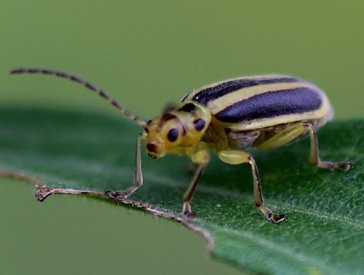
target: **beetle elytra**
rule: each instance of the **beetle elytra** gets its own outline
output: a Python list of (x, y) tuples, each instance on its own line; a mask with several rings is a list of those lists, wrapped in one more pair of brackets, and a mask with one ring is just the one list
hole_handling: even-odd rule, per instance
[(274, 214), (264, 203), (260, 177), (256, 163), (252, 155), (243, 150), (247, 148), (267, 149), (280, 147), (309, 134), (310, 146), (309, 163), (320, 168), (348, 170), (355, 165), (349, 161), (333, 162), (320, 160), (316, 130), (333, 117), (333, 110), (326, 96), (319, 88), (308, 82), (291, 76), (279, 75), (272, 75), (237, 78), (223, 81), (203, 87), (185, 96), (180, 103), (174, 106), (168, 106), (162, 114), (151, 120), (145, 120), (134, 115), (100, 89), (90, 83), (70, 74), (47, 69), (13, 69), (10, 74), (44, 74), (65, 78), (78, 83), (90, 90), (97, 93), (115, 107), (126, 117), (144, 128), (144, 132), (137, 138), (134, 185), (123, 191), (107, 192), (110, 198), (127, 197), (136, 191), (143, 183), (141, 164), (141, 141), (145, 140), (148, 157), (159, 158), (165, 154), (186, 155), (190, 157), (193, 163), (197, 163), (197, 170), (183, 198), (183, 214), (188, 217), (193, 217), (191, 206), (192, 197), (200, 178), (210, 159), (209, 151), (214, 151), (223, 162), (234, 165), (249, 163), (252, 169), (255, 203), (267, 219), (275, 223), (279, 223), (286, 219), (286, 214)]

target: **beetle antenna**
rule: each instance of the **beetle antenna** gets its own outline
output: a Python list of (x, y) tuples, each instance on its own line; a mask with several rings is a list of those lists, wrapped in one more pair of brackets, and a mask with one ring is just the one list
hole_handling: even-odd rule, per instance
[(139, 117), (134, 115), (122, 106), (115, 100), (105, 93), (102, 89), (98, 88), (89, 82), (82, 79), (77, 76), (70, 74), (54, 70), (49, 69), (27, 68), (21, 68), (15, 69), (10, 71), (10, 74), (37, 74), (50, 75), (58, 77), (65, 78), (82, 85), (88, 89), (96, 93), (111, 104), (111, 105), (119, 110), (123, 115), (132, 120), (144, 128), (147, 126), (147, 122)]

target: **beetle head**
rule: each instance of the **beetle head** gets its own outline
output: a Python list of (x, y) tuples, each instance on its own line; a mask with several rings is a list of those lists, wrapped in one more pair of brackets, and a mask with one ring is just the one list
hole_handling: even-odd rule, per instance
[(167, 108), (165, 113), (149, 121), (148, 122), (145, 128), (146, 134), (145, 134), (147, 153), (149, 157), (156, 158), (162, 157), (165, 153), (178, 154), (183, 154), (191, 147), (197, 147), (211, 120), (211, 114), (205, 107), (195, 102), (183, 102), (172, 108)]

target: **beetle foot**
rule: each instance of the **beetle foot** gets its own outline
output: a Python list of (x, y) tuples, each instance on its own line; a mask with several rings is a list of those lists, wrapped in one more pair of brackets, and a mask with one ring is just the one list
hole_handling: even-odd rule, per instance
[(270, 220), (276, 224), (278, 224), (286, 220), (287, 220), (288, 216), (287, 218), (287, 215), (283, 214), (276, 214), (272, 213), (272, 214), (269, 220)]
[(349, 170), (355, 166), (355, 163), (353, 162), (347, 161), (337, 162), (321, 161), (320, 161), (316, 164), (312, 164), (314, 165), (321, 168), (328, 169), (332, 171), (335, 169), (336, 169), (344, 171), (348, 171)]
[(35, 195), (36, 199), (40, 202), (42, 202), (48, 197), (54, 193), (54, 189), (47, 186), (41, 185), (43, 186), (37, 186), (36, 189)]
[(122, 200), (127, 198), (137, 190), (140, 186), (138, 185), (134, 185), (123, 191), (105, 191), (105, 195), (109, 197), (110, 199), (117, 200)]
[(352, 168), (355, 167), (355, 163), (353, 162), (347, 161), (343, 161), (345, 162), (338, 162), (334, 163), (334, 167), (337, 169), (345, 171), (347, 171)]
[(105, 195), (111, 199), (115, 200), (124, 199), (128, 196), (127, 195), (126, 192), (122, 191), (105, 191)]
[(282, 222), (288, 218), (287, 215), (283, 214), (276, 214), (274, 213), (268, 208), (263, 205), (257, 207), (262, 211), (262, 212), (268, 221), (272, 221), (273, 223), (278, 224)]
[(191, 212), (185, 212), (183, 213), (185, 217), (189, 219), (193, 219), (197, 218), (197, 215), (195, 213)]
[(182, 211), (184, 216), (189, 219), (193, 219), (197, 217), (197, 215), (196, 214), (192, 212), (190, 203), (188, 202), (184, 202), (183, 207), (183, 211)]

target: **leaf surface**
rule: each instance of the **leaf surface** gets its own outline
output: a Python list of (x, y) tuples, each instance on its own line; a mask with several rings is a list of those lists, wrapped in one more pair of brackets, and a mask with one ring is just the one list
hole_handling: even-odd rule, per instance
[[(250, 165), (232, 166), (223, 163), (214, 157), (202, 177), (192, 203), (193, 210), (199, 217), (194, 220), (186, 220), (181, 216), (182, 197), (193, 175), (191, 163), (187, 157), (167, 156), (157, 161), (143, 157), (144, 185), (125, 202), (146, 210), (152, 214), (178, 221), (204, 236), (210, 243), (212, 255), (218, 259), (255, 272), (287, 274), (352, 273), (364, 273), (364, 175), (363, 171), (364, 143), (364, 122), (360, 120), (331, 122), (319, 131), (320, 154), (323, 160), (348, 160), (356, 162), (356, 167), (348, 172), (323, 170), (307, 165), (309, 143), (307, 139), (283, 148), (267, 151), (251, 151), (257, 162), (261, 175), (266, 205), (276, 212), (288, 214), (289, 219), (280, 225), (269, 223), (254, 206)], [(107, 190), (123, 190), (133, 184), (135, 146), (137, 137), (141, 129), (120, 117), (80, 112), (28, 109), (2, 108), (0, 112), (0, 170), (35, 177), (50, 187), (103, 192)]]

